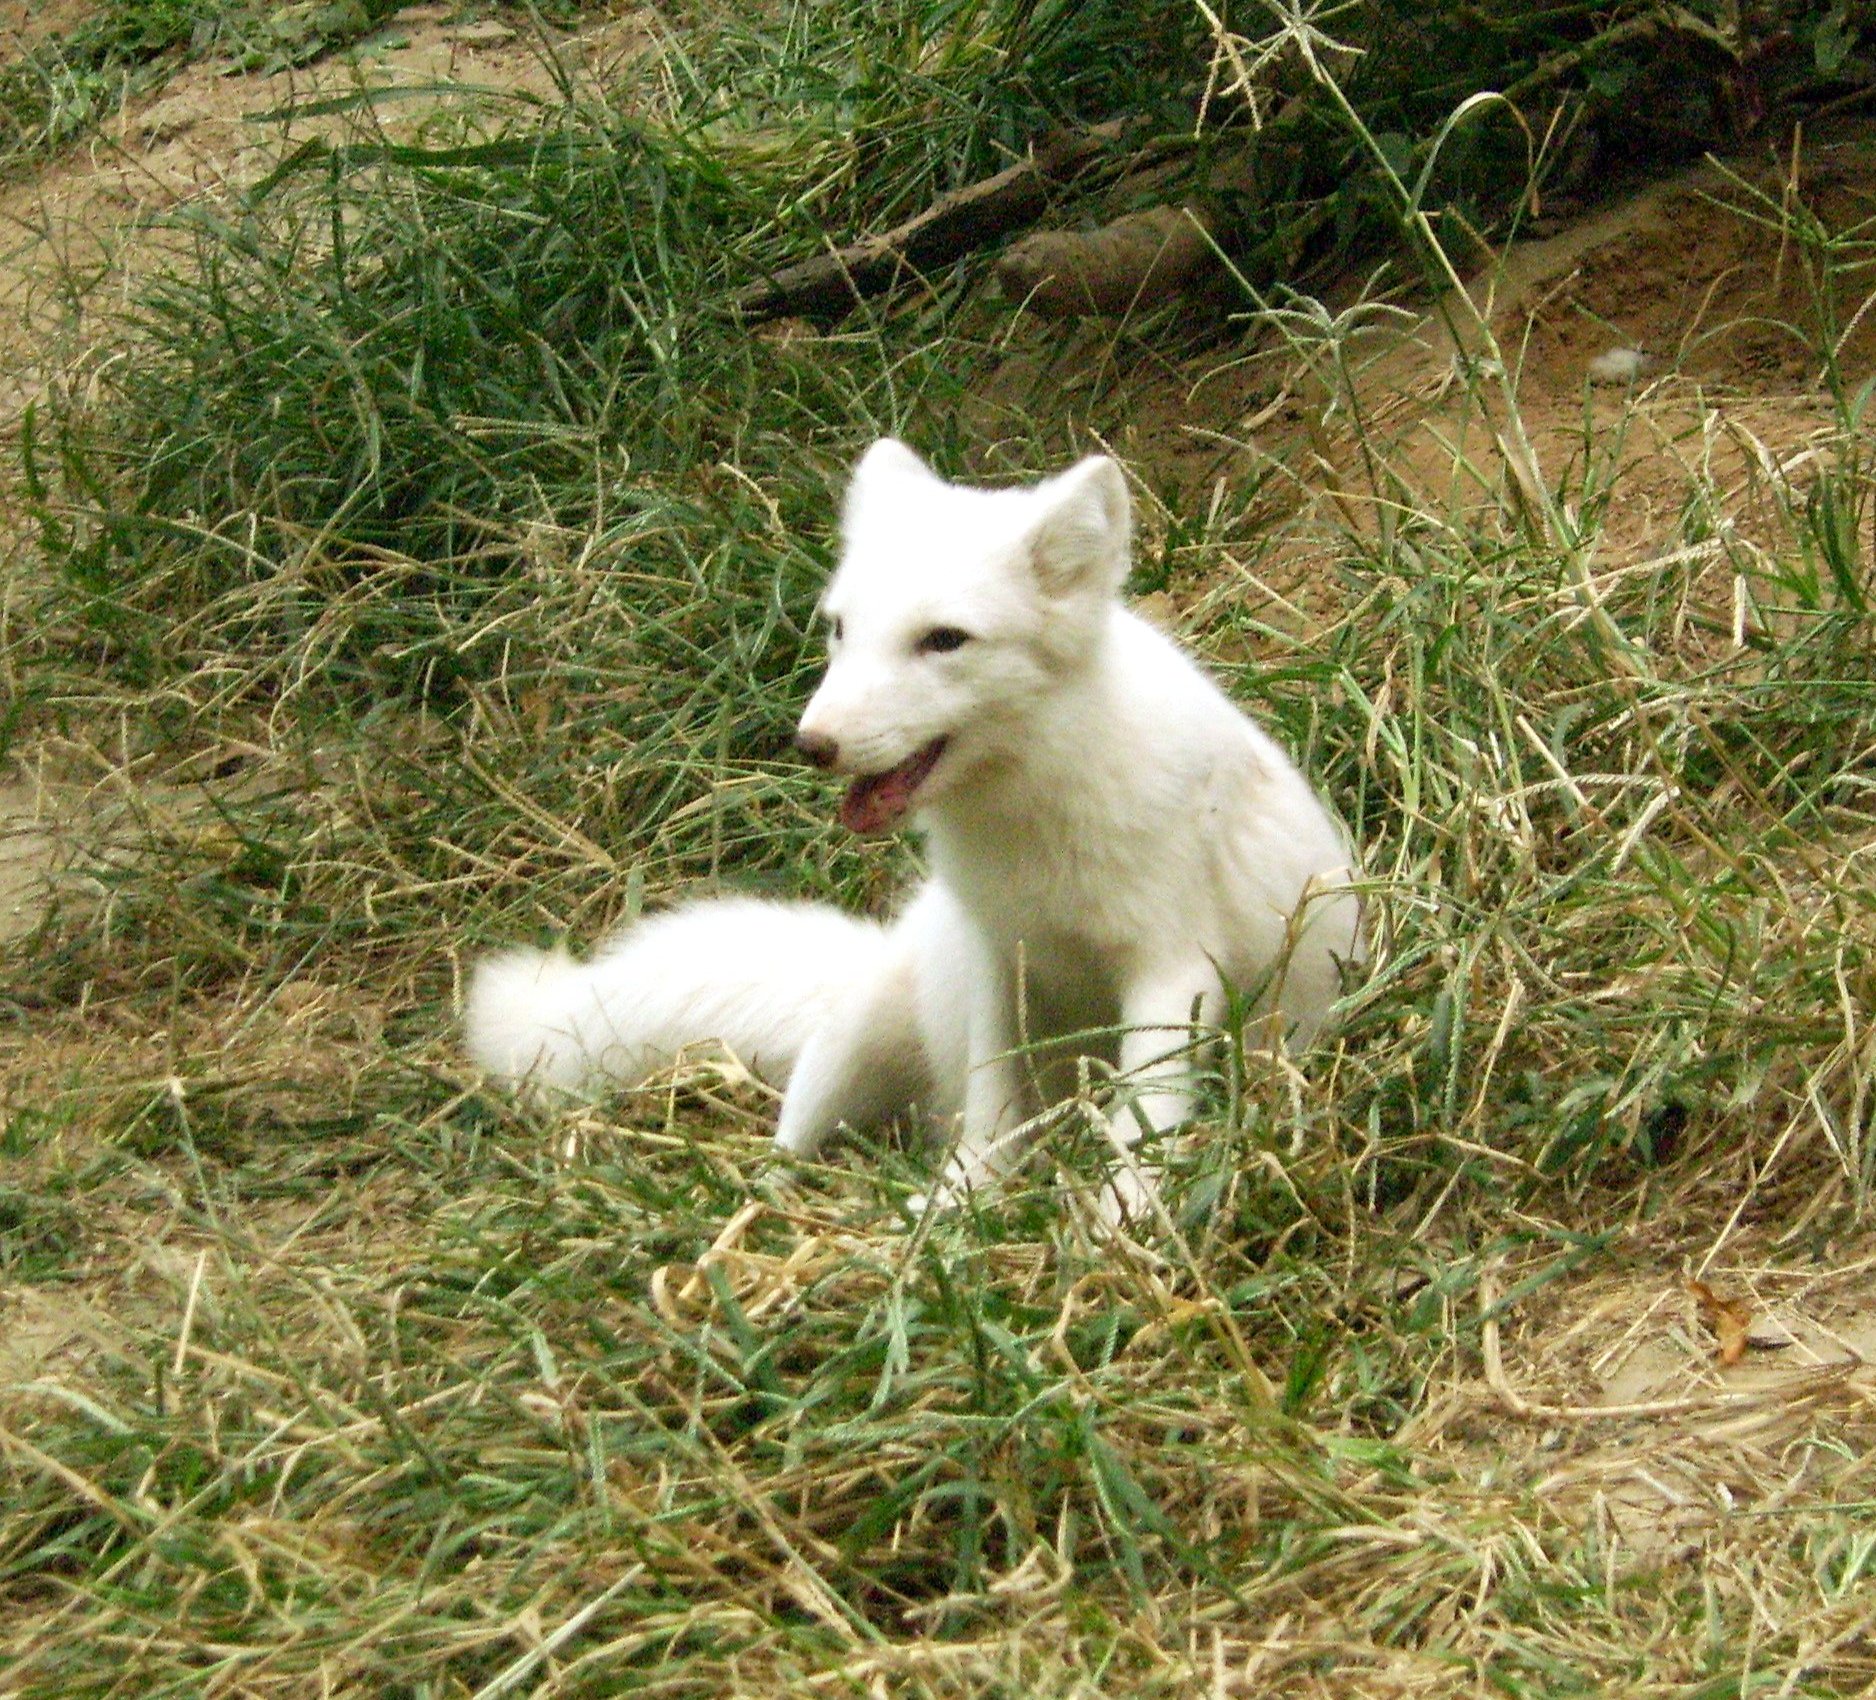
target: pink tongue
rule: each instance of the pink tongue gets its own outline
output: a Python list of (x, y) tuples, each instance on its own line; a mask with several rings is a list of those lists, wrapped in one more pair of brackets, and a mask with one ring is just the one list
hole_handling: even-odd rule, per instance
[(857, 835), (871, 835), (887, 831), (907, 813), (915, 793), (942, 752), (943, 740), (936, 740), (886, 772), (855, 779), (843, 797), (839, 814), (844, 825)]

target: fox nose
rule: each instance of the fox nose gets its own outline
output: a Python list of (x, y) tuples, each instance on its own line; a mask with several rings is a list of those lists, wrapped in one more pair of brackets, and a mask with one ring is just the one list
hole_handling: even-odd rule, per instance
[(803, 731), (798, 731), (795, 738), (796, 747), (805, 759), (818, 769), (826, 770), (834, 767), (838, 759), (839, 749), (837, 740), (825, 734)]

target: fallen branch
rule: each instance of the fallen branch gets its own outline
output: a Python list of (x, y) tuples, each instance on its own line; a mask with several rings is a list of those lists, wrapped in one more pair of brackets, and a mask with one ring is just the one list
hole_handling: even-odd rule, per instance
[(917, 216), (893, 229), (830, 252), (779, 269), (773, 275), (740, 291), (735, 300), (745, 318), (760, 320), (789, 316), (836, 320), (866, 298), (884, 293), (909, 277), (949, 262), (1040, 219), (1056, 192), (1087, 172), (1120, 134), (1116, 124), (1054, 138), (1025, 159), (990, 178), (945, 194)]

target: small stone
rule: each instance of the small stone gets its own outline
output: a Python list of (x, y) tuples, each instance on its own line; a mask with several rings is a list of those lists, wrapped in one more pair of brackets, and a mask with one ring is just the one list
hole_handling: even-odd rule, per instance
[(1635, 383), (1653, 363), (1649, 355), (1638, 349), (1617, 346), (1589, 361), (1588, 376), (1593, 385), (1626, 385)]
[(199, 120), (200, 112), (190, 101), (173, 96), (155, 103), (133, 121), (135, 128), (150, 144), (169, 140), (190, 130)]

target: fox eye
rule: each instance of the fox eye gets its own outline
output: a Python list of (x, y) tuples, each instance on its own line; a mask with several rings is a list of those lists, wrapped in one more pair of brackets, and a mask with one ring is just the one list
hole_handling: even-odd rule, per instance
[(843, 620), (838, 616), (833, 616), (829, 623), (829, 634), (832, 641), (838, 642), (843, 638), (844, 634)]
[(927, 631), (917, 642), (917, 651), (922, 654), (941, 654), (955, 651), (970, 641), (972, 634), (957, 627), (940, 626)]

